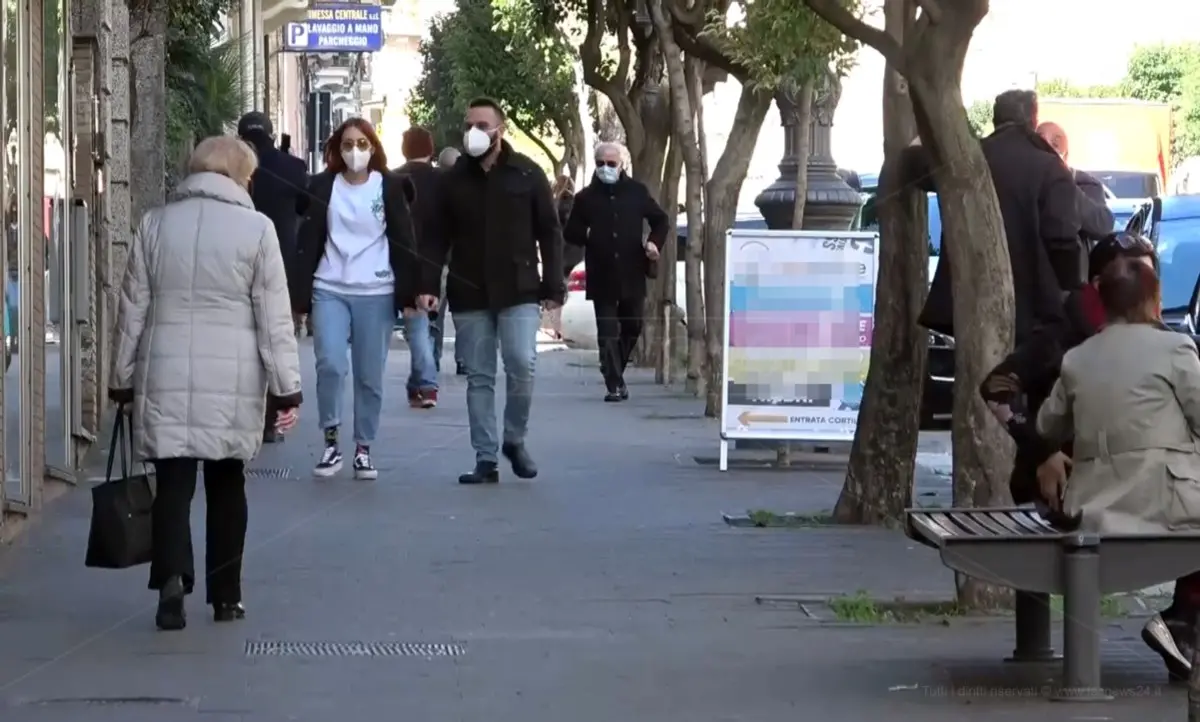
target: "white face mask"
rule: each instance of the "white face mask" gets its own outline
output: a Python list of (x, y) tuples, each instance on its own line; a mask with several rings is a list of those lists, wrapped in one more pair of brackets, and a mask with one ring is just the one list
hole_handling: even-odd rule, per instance
[(348, 151), (343, 151), (342, 157), (348, 169), (354, 172), (360, 172), (367, 169), (372, 154), (372, 150), (364, 150), (356, 148)]
[(479, 157), (487, 153), (492, 146), (492, 137), (488, 132), (472, 126), (468, 131), (464, 133), (463, 140), (464, 149), (471, 157)]
[(620, 169), (618, 168), (607, 166), (598, 166), (595, 173), (601, 182), (608, 184), (616, 183), (620, 176)]

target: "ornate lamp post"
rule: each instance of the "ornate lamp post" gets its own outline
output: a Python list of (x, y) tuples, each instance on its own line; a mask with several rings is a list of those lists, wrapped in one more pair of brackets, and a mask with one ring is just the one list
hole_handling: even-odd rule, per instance
[[(784, 155), (779, 165), (780, 177), (760, 193), (755, 202), (770, 229), (790, 229), (796, 195), (796, 174), (801, 162), (805, 163), (808, 182), (803, 228), (807, 230), (847, 230), (862, 207), (860, 197), (840, 176), (831, 153), (831, 135), (834, 113), (841, 96), (841, 81), (830, 71), (818, 88), (812, 104), (812, 116), (808, 128), (801, 127), (797, 89), (794, 84), (776, 94), (776, 103), (779, 109), (785, 136)], [(809, 133), (810, 147), (808, 158), (802, 160), (797, 154), (801, 133)]]

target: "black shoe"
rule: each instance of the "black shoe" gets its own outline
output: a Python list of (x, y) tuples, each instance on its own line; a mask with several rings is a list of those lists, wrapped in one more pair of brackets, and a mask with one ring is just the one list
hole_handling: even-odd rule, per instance
[(611, 391), (606, 393), (604, 397), (604, 401), (610, 403), (615, 403), (623, 401), (625, 397), (623, 397), (619, 391)]
[(626, 385), (622, 384), (617, 392), (622, 400), (628, 400), (629, 396), (629, 392)]
[(263, 434), (263, 443), (265, 444), (278, 443), (284, 441), (284, 435), (273, 429), (266, 429)]
[(1167, 668), (1169, 679), (1173, 681), (1188, 681), (1191, 671), (1191, 660), (1193, 652), (1192, 630), (1185, 620), (1169, 617), (1163, 614), (1157, 614), (1147, 622), (1142, 632), (1142, 640), (1162, 657)]
[(239, 601), (238, 603), (219, 603), (213, 604), (214, 618), (214, 622), (227, 622), (244, 619), (247, 611)]
[(156, 615), (156, 625), (161, 630), (168, 631), (183, 630), (186, 626), (186, 615), (184, 606), (185, 590), (181, 577), (176, 576), (169, 579), (159, 591), (159, 600)]
[(497, 464), (493, 462), (481, 461), (476, 463), (475, 468), (471, 471), (463, 474), (459, 476), (459, 483), (466, 485), (491, 484), (498, 483), (499, 479)]
[(464, 377), (468, 375), (466, 367), (462, 362), (456, 362), (456, 376)]
[(536, 464), (527, 451), (523, 444), (504, 443), (501, 450), (503, 455), (508, 459), (511, 464), (513, 472), (519, 479), (532, 479), (537, 477), (538, 471)]

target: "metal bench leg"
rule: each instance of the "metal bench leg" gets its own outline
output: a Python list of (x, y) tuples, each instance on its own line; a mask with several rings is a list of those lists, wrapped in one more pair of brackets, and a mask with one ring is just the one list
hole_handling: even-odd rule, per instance
[(1101, 609), (1099, 542), (1096, 537), (1081, 535), (1064, 540), (1064, 570), (1064, 657), (1062, 686), (1051, 699), (1062, 701), (1107, 701), (1112, 699), (1103, 688), (1101, 682), (1100, 643)]
[(1005, 659), (1006, 662), (1023, 663), (1031, 662), (1040, 663), (1058, 660), (1062, 657), (1056, 654), (1051, 643), (1050, 608), (1049, 594), (1015, 591), (1015, 613), (1016, 645), (1011, 656)]

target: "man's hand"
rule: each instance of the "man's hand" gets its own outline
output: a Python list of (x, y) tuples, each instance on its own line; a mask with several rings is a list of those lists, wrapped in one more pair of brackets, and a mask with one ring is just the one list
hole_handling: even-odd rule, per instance
[(417, 304), (417, 310), (426, 311), (434, 311), (438, 308), (439, 302), (439, 298), (433, 295), (424, 294), (417, 296), (416, 300)]
[(1061, 451), (1054, 454), (1037, 468), (1037, 478), (1040, 492), (1042, 497), (1053, 510), (1062, 511), (1062, 503), (1068, 478), (1074, 462)]
[(660, 256), (660, 253), (656, 245), (652, 243), (647, 243), (645, 247), (646, 255), (649, 260), (654, 261), (658, 260)]
[(299, 418), (299, 409), (295, 407), (289, 409), (276, 412), (275, 428), (278, 433), (285, 433), (294, 428)]

